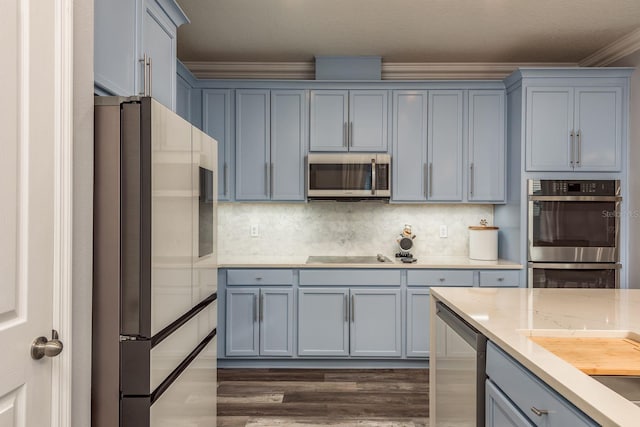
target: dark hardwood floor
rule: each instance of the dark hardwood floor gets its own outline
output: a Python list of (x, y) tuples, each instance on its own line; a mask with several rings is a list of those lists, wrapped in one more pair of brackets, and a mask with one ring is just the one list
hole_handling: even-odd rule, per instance
[(369, 370), (335, 369), (218, 369), (217, 407), (217, 427), (230, 427), (329, 426), (428, 427), (428, 369), (373, 369)]

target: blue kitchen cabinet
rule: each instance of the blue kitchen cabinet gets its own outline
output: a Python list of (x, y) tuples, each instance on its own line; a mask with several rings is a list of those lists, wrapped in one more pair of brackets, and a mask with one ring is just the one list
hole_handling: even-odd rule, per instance
[(177, 28), (181, 25), (190, 22), (174, 0), (138, 0), (134, 1), (122, 0), (95, 0), (94, 47), (94, 69), (96, 94), (130, 96), (147, 93), (172, 110), (176, 109), (176, 42)]
[(312, 90), (310, 94), (310, 151), (347, 151), (386, 152), (388, 148), (387, 138), (388, 106), (388, 90)]
[(233, 163), (233, 118), (234, 92), (230, 89), (204, 89), (202, 92), (202, 109), (203, 131), (218, 141), (218, 199), (225, 201), (230, 200), (233, 192), (233, 183), (231, 179), (233, 175), (231, 170)]
[(226, 349), (225, 354), (228, 356), (257, 356), (259, 352), (259, 288), (233, 288), (226, 290)]
[(307, 138), (307, 92), (303, 90), (271, 90), (271, 152), (270, 180), (269, 184), (271, 200), (288, 201), (305, 201), (305, 172), (304, 165), (305, 149)]
[(400, 289), (355, 289), (350, 290), (351, 298), (350, 343), (350, 356), (385, 357), (401, 357), (401, 308)]
[[(486, 373), (489, 380), (512, 404), (510, 408), (512, 416), (514, 411), (519, 411), (532, 425), (551, 427), (594, 427), (598, 424), (540, 379), (502, 350), (494, 343), (490, 341), (487, 343), (486, 364)], [(501, 426), (510, 424), (500, 424), (495, 422), (486, 424), (492, 426)], [(513, 425), (531, 425), (519, 423)]]
[(259, 352), (261, 356), (293, 356), (293, 290), (290, 288), (260, 288), (259, 317)]
[(298, 293), (298, 356), (349, 356), (349, 321), (350, 317), (349, 302), (349, 288), (299, 288)]
[(526, 91), (525, 141), (526, 151), (526, 171), (554, 171), (617, 172), (622, 169), (623, 113), (623, 87), (601, 87), (527, 86)]
[(505, 113), (505, 92), (498, 90), (469, 90), (468, 145), (469, 176), (468, 183), (468, 202), (492, 202), (499, 203), (505, 201), (506, 176)]
[(529, 421), (521, 412), (500, 390), (491, 380), (487, 379), (485, 387), (485, 413), (486, 427), (534, 427), (534, 424)]
[(427, 164), (427, 120), (428, 98), (427, 91), (398, 91), (393, 91), (392, 140), (393, 151), (392, 156), (392, 200), (400, 202), (411, 201), (425, 201), (427, 196), (427, 184), (425, 175)]
[(189, 83), (183, 78), (179, 75), (177, 75), (176, 80), (176, 95), (175, 112), (181, 117), (190, 122), (191, 122), (191, 87)]
[(429, 358), (430, 336), (429, 324), (430, 310), (430, 289), (407, 289), (406, 296), (406, 328), (407, 346), (406, 353), (407, 357)]
[(306, 93), (302, 90), (279, 90), (237, 89), (236, 94), (236, 143), (235, 200), (304, 200), (304, 147), (306, 139)]
[[(463, 90), (435, 90), (429, 92), (428, 133), (427, 199), (435, 201), (462, 201), (463, 192), (462, 187), (463, 181), (463, 133), (464, 125), (463, 120), (464, 94)], [(492, 120), (489, 126), (499, 124)]]

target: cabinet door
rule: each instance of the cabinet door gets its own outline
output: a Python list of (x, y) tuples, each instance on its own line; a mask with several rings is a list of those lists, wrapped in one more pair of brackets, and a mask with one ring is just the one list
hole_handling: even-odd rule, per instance
[(312, 90), (310, 94), (310, 151), (348, 151), (347, 139), (348, 107), (348, 91)]
[(428, 161), (427, 192), (429, 200), (444, 201), (462, 201), (463, 127), (463, 90), (453, 91), (429, 91), (428, 137)]
[(232, 192), (232, 183), (230, 179), (232, 175), (230, 169), (232, 165), (232, 115), (233, 91), (228, 89), (204, 89), (202, 95), (203, 123), (203, 131), (218, 141), (218, 200), (230, 200)]
[(259, 340), (258, 303), (259, 288), (235, 288), (226, 290), (226, 356), (257, 356), (259, 351)]
[(179, 75), (178, 75), (176, 79), (176, 106), (175, 111), (179, 116), (183, 118), (187, 121), (191, 123), (192, 122), (191, 113), (191, 87), (187, 81)]
[(137, 69), (139, 69), (136, 47), (136, 2), (129, 0), (94, 0), (94, 48), (94, 73), (95, 85), (100, 89), (111, 95), (129, 96), (135, 94)]
[(348, 288), (333, 288), (329, 289), (311, 288), (307, 288), (298, 290), (298, 354), (302, 356), (347, 356), (349, 352), (349, 306), (348, 302), (349, 294)]
[(291, 356), (293, 352), (293, 289), (264, 288), (260, 290), (260, 310), (259, 314), (260, 322), (260, 356)]
[(349, 92), (349, 151), (374, 151), (387, 152), (388, 95), (388, 91), (384, 90), (353, 90)]
[(525, 140), (526, 152), (526, 170), (531, 171), (572, 171), (572, 156), (571, 151), (572, 147), (571, 134), (574, 130), (573, 124), (574, 116), (573, 110), (574, 100), (573, 89), (560, 87), (527, 87), (526, 92)]
[(426, 179), (425, 174), (427, 162), (427, 91), (393, 91), (393, 130), (392, 141), (393, 145), (392, 168), (393, 177), (392, 200), (397, 201), (426, 201)]
[(242, 89), (236, 91), (236, 179), (235, 184), (236, 200), (269, 200), (270, 151), (270, 94), (269, 90)]
[(401, 356), (401, 312), (400, 289), (351, 289), (351, 344), (350, 348), (352, 356), (386, 357)]
[(429, 357), (430, 329), (429, 325), (430, 311), (430, 289), (407, 289), (407, 357)]
[(574, 158), (575, 158), (575, 171), (620, 171), (622, 166), (622, 88), (581, 88), (575, 90), (575, 128), (577, 133)]
[(505, 96), (504, 91), (493, 91), (469, 90), (469, 170), (470, 175), (469, 184), (469, 201), (496, 202), (503, 202), (505, 198), (505, 153), (506, 149), (505, 142)]
[(534, 426), (520, 411), (495, 385), (491, 380), (487, 379), (485, 391), (485, 414), (487, 427), (532, 427)]
[[(142, 32), (142, 54), (146, 53), (151, 59), (151, 96), (169, 108), (175, 111), (176, 75), (176, 28), (160, 8), (156, 6), (155, 1), (145, 0), (143, 9)], [(141, 83), (138, 91), (142, 91), (142, 79), (138, 79)]]
[(306, 92), (302, 90), (273, 90), (271, 94), (271, 185), (271, 200), (304, 200), (305, 196), (304, 185), (305, 180), (304, 173), (304, 162), (307, 118), (306, 109)]

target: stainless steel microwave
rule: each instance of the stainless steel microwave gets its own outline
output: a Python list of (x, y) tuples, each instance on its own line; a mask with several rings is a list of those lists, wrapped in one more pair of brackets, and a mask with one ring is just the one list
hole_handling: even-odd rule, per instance
[(351, 153), (329, 154), (312, 153), (308, 155), (307, 170), (307, 199), (323, 199), (327, 200), (346, 199), (389, 199), (391, 192), (391, 158), (389, 154), (371, 153)]

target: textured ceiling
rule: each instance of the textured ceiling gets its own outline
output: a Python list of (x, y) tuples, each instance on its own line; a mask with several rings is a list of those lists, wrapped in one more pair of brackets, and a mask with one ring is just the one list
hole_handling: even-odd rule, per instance
[(184, 61), (311, 61), (315, 55), (380, 55), (385, 62), (578, 62), (598, 50), (640, 27), (640, 0), (177, 0), (192, 22), (178, 29), (178, 58)]

